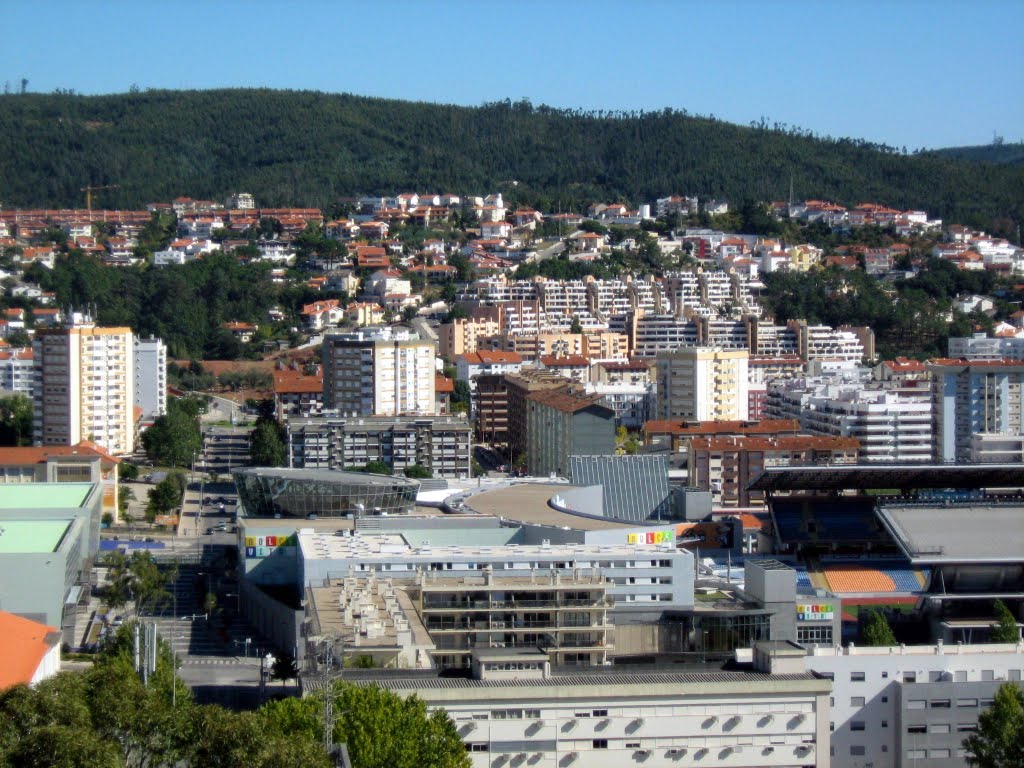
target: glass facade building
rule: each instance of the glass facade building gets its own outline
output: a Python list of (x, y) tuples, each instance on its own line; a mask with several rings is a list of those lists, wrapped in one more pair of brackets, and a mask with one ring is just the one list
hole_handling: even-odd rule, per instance
[(248, 517), (282, 517), (305, 518), (312, 516), (325, 517), (408, 514), (412, 511), (420, 483), (415, 480), (399, 477), (323, 469), (242, 468), (232, 472), (237, 487), (243, 514)]

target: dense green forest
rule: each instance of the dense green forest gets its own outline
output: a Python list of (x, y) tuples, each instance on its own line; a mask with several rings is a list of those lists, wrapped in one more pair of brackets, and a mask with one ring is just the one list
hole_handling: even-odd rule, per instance
[(984, 227), (992, 218), (1024, 219), (1024, 169), (964, 162), (851, 139), (822, 138), (786, 125), (762, 123), (744, 127), (672, 110), (629, 113), (581, 112), (508, 101), (465, 107), (308, 92), (264, 90), (215, 90), (207, 91), (151, 91), (105, 96), (17, 94), (0, 97), (0, 199), (5, 207), (83, 205), (82, 186), (116, 184), (119, 188), (103, 192), (98, 204), (107, 207), (135, 207), (181, 195), (218, 199), (238, 189), (255, 193), (261, 206), (304, 205), (327, 207), (341, 196), (410, 190), (467, 193), (501, 190), (514, 200), (547, 209), (577, 209), (585, 202), (620, 198), (637, 204), (665, 194), (695, 194), (705, 197), (773, 199), (788, 196), (791, 182), (797, 197), (830, 199), (847, 205), (870, 200), (902, 208), (921, 208), (947, 219)]
[(930, 152), (927, 154), (978, 163), (1024, 167), (1024, 142), (1010, 143), (996, 142), (986, 145), (944, 148)]

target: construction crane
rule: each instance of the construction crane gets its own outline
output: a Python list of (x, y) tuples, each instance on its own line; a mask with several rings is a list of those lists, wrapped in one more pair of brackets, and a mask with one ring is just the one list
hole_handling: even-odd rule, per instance
[(97, 186), (89, 185), (82, 188), (79, 190), (86, 193), (87, 211), (92, 212), (92, 193), (95, 191), (112, 189), (116, 189), (120, 187), (120, 185), (115, 184), (113, 185), (105, 185)]

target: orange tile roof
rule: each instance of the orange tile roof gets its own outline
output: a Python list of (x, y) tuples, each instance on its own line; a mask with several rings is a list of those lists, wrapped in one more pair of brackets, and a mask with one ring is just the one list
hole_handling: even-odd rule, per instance
[(589, 360), (585, 357), (578, 355), (556, 356), (558, 355), (546, 355), (539, 358), (540, 362), (547, 368), (574, 367), (589, 367)]
[(697, 421), (655, 420), (647, 421), (644, 426), (644, 432), (651, 434), (662, 433), (699, 436), (706, 435), (741, 434), (767, 434), (796, 433), (800, 431), (800, 423), (798, 419), (776, 419), (774, 420), (748, 421)]
[(26, 619), (4, 611), (0, 611), (0, 658), (4, 659), (0, 667), (0, 690), (16, 685), (30, 683), (43, 658), (52, 647), (60, 643), (61, 635), (58, 629)]
[(441, 374), (435, 374), (435, 391), (440, 394), (449, 393), (449, 394), (454, 392), (454, 381), (451, 379)]
[(323, 393), (323, 374), (319, 373), (310, 375), (301, 370), (288, 369), (274, 371), (274, 394), (300, 394)]
[(707, 450), (760, 451), (783, 451), (816, 449), (833, 450), (858, 450), (861, 442), (855, 438), (810, 436), (804, 435), (781, 435), (771, 437), (749, 436), (702, 438), (691, 440), (693, 451)]
[(495, 351), (482, 350), (472, 353), (464, 353), (461, 357), (469, 364), (515, 364), (523, 362), (521, 355), (512, 351)]
[(82, 441), (76, 444), (64, 446), (60, 445), (12, 447), (0, 447), (0, 466), (23, 466), (41, 463), (51, 456), (92, 455), (99, 455), (105, 463), (120, 463), (120, 459), (111, 455), (101, 446), (91, 441)]

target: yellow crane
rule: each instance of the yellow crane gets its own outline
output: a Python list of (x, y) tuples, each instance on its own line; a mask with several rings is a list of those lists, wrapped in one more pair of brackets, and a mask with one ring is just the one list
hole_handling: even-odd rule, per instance
[(92, 193), (95, 191), (111, 189), (116, 189), (120, 187), (120, 185), (115, 184), (113, 185), (99, 185), (101, 186), (88, 185), (80, 189), (86, 194), (87, 211), (92, 212)]

